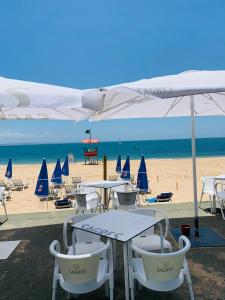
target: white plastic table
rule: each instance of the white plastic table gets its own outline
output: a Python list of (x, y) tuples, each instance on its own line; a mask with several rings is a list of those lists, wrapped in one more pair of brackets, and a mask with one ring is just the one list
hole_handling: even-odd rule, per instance
[[(88, 219), (81, 222), (76, 223), (72, 225), (75, 229), (79, 229), (109, 238), (114, 240), (123, 242), (123, 252), (124, 266), (125, 288), (125, 292), (126, 300), (130, 299), (129, 298), (128, 270), (128, 243), (131, 239), (140, 234), (151, 227), (159, 223), (162, 220), (155, 217), (147, 216), (131, 213), (127, 211), (122, 211), (112, 210), (105, 213), (99, 214), (98, 215)], [(163, 235), (162, 228), (161, 224), (159, 224), (161, 239), (161, 247), (163, 244)]]
[[(129, 184), (129, 181), (121, 180), (114, 181), (106, 180), (99, 180), (101, 181), (84, 182), (80, 183), (80, 186), (89, 187), (99, 188), (102, 189), (107, 190), (109, 189), (117, 186)], [(105, 203), (104, 203), (105, 205), (107, 204)], [(106, 203), (106, 198), (105, 201)], [(107, 205), (108, 207), (108, 204)]]

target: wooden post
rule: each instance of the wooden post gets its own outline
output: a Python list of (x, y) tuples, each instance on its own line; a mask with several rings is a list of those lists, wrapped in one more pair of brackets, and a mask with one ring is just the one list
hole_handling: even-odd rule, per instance
[[(103, 157), (103, 180), (107, 180), (107, 157), (105, 154)], [(104, 196), (103, 202), (104, 200), (104, 205), (107, 209), (108, 208), (108, 204), (107, 193), (107, 189), (104, 189), (104, 193), (103, 198)]]

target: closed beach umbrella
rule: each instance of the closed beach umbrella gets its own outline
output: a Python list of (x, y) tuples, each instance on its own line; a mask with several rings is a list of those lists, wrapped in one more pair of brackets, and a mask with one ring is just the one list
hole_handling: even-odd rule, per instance
[(130, 159), (129, 155), (128, 155), (123, 168), (122, 171), (121, 178), (124, 179), (129, 180), (130, 178)]
[(57, 161), (54, 171), (52, 175), (51, 182), (52, 182), (56, 184), (62, 184), (62, 172), (60, 160), (58, 157)]
[(12, 177), (12, 160), (10, 157), (8, 163), (6, 170), (5, 177), (7, 177), (9, 179), (13, 178)]
[(142, 156), (138, 172), (137, 181), (137, 186), (141, 191), (146, 192), (148, 191), (148, 182), (146, 166), (144, 156)]
[(44, 158), (42, 164), (40, 171), (37, 182), (35, 191), (35, 195), (41, 198), (42, 197), (47, 197), (49, 195), (49, 191), (48, 174), (46, 161)]
[(84, 107), (95, 110), (96, 114), (91, 118), (96, 120), (138, 118), (151, 118), (191, 116), (192, 135), (192, 158), (193, 180), (195, 227), (195, 235), (199, 236), (198, 223), (199, 223), (198, 216), (197, 186), (196, 165), (195, 134), (195, 116), (212, 116), (225, 115), (225, 70), (217, 71), (188, 71), (176, 75), (172, 75), (140, 80), (135, 82), (126, 83), (110, 87), (102, 88), (97, 91), (92, 92), (92, 103), (91, 106), (87, 99), (91, 92), (84, 94), (85, 101), (83, 103)]
[(62, 174), (65, 176), (69, 176), (69, 162), (68, 157), (67, 155), (63, 165), (62, 170)]
[(120, 174), (121, 172), (121, 155), (119, 154), (117, 161), (116, 168), (116, 172)]

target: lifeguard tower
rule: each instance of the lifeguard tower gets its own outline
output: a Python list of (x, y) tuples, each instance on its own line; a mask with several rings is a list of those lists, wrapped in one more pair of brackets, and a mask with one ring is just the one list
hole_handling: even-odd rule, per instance
[(84, 149), (84, 155), (85, 165), (98, 165), (98, 152), (97, 145), (99, 142), (99, 140), (97, 139), (92, 139), (91, 133), (91, 129), (89, 129), (84, 132), (87, 134), (89, 134), (89, 139), (85, 139), (81, 142), (87, 145)]

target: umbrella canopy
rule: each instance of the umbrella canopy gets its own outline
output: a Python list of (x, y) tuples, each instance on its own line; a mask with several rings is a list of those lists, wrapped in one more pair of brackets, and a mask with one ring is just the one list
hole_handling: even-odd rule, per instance
[(49, 194), (48, 174), (46, 161), (44, 158), (43, 160), (40, 172), (38, 178), (35, 191), (35, 195), (39, 197), (47, 197)]
[(129, 180), (130, 178), (130, 159), (129, 155), (128, 155), (123, 168), (122, 170), (121, 177), (123, 179)]
[[(135, 82), (126, 83), (115, 86), (107, 87), (98, 91), (91, 91), (95, 97), (95, 105), (88, 103), (87, 98), (83, 103), (85, 106), (95, 110), (97, 114), (92, 118), (96, 120), (111, 119), (138, 118), (172, 117), (191, 116), (190, 105), (190, 96), (194, 96), (195, 116), (202, 116), (225, 115), (225, 71), (188, 71), (179, 74), (140, 80)], [(86, 99), (91, 92), (84, 93), (82, 97)]]
[(6, 170), (5, 177), (7, 177), (9, 179), (13, 178), (12, 177), (12, 160), (10, 157), (8, 163)]
[(121, 164), (121, 155), (119, 154), (117, 161), (116, 168), (116, 172), (120, 174), (121, 174), (121, 167), (122, 169)]
[(67, 155), (63, 165), (62, 170), (62, 174), (65, 176), (69, 176), (69, 162), (68, 157)]
[(45, 84), (11, 79), (0, 77), (0, 119), (45, 119), (68, 120), (80, 120), (87, 119), (91, 112), (89, 109), (84, 109), (82, 106), (82, 94), (83, 92), (87, 93), (88, 90), (81, 90), (63, 87)]
[(58, 157), (57, 161), (54, 171), (52, 175), (51, 182), (52, 182), (56, 184), (62, 184), (62, 172), (60, 160)]
[(142, 156), (138, 172), (137, 181), (137, 186), (141, 191), (146, 192), (148, 191), (148, 182), (146, 166), (144, 156)]
[[(89, 108), (95, 110), (96, 114), (92, 118), (96, 120), (111, 119), (140, 118), (171, 117), (192, 116), (192, 159), (195, 220), (195, 232), (197, 236), (199, 235), (198, 226), (198, 212), (197, 189), (196, 155), (195, 144), (195, 116), (206, 116), (225, 115), (225, 70), (219, 71), (189, 71), (173, 75), (141, 80), (134, 82), (104, 88), (97, 91), (90, 92), (83, 95), (83, 107)], [(88, 102), (88, 96), (91, 92), (92, 94)], [(89, 104), (91, 98), (93, 103)]]

